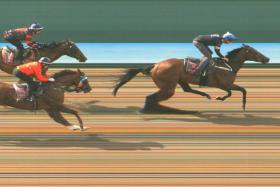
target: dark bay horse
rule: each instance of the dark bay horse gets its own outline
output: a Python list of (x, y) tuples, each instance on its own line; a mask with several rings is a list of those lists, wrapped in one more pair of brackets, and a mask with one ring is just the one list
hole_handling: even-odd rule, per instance
[[(37, 49), (33, 54), (26, 57), (23, 62), (24, 63), (40, 59), (42, 57), (46, 57), (50, 58), (52, 62), (64, 55), (75, 58), (76, 59), (80, 61), (78, 62), (84, 62), (88, 59), (85, 56), (73, 41), (69, 40), (63, 40), (65, 41), (58, 42), (54, 42), (47, 44), (43, 47)], [(7, 64), (3, 62), (2, 55), (0, 55), (0, 65), (0, 69), (9, 74), (12, 74), (13, 69), (19, 64)], [(2, 48), (0, 48), (0, 54), (2, 53)], [(35, 51), (33, 50), (26, 49), (28, 50), (32, 53), (31, 51)]]
[[(85, 93), (90, 92), (91, 88), (85, 75), (85, 74), (78, 69), (78, 71), (67, 70), (63, 70), (51, 76), (57, 80), (53, 83), (47, 83), (42, 85), (43, 89), (43, 94), (36, 97), (36, 104), (36, 110), (45, 110), (51, 118), (52, 118), (57, 122), (63, 125), (72, 130), (76, 130), (78, 129), (83, 130), (83, 123), (77, 111), (71, 109), (64, 104), (64, 92), (69, 90), (79, 92), (83, 91)], [(20, 109), (30, 110), (34, 110), (34, 103), (29, 101), (17, 101), (16, 93), (12, 85), (4, 83), (0, 83), (0, 105), (9, 106)], [(62, 115), (61, 112), (67, 113), (75, 115), (78, 120), (79, 125), (73, 125), (66, 120)]]
[[(151, 76), (154, 82), (159, 89), (158, 91), (146, 97), (145, 105), (142, 111), (147, 113), (150, 112), (160, 110), (161, 106), (160, 107), (159, 102), (166, 100), (173, 96), (177, 84), (179, 84), (185, 92), (189, 92), (200, 95), (206, 97), (210, 100), (210, 96), (206, 93), (196, 90), (192, 89), (189, 85), (189, 83), (198, 85), (201, 77), (194, 76), (191, 74), (186, 72), (184, 63), (184, 59), (171, 59), (165, 60), (151, 66), (144, 68), (131, 69), (127, 70), (126, 74), (121, 77), (120, 78), (114, 87), (113, 95), (116, 95), (119, 88), (123, 85), (129, 81), (139, 73), (142, 72), (143, 74)], [(242, 105), (244, 112), (246, 105), (246, 90), (242, 87), (235, 84), (234, 83), (238, 72), (244, 63), (244, 62), (249, 60), (259, 62), (265, 64), (269, 62), (269, 58), (265, 56), (259, 52), (255, 49), (247, 45), (243, 45), (242, 47), (235, 49), (228, 53), (226, 57), (229, 59), (228, 65), (222, 63), (218, 63), (216, 67), (211, 70), (208, 75), (208, 85), (206, 86), (212, 87), (219, 88), (227, 92), (226, 96), (215, 98), (218, 100), (224, 101), (226, 98), (230, 97), (232, 93), (231, 90), (241, 91), (243, 95), (243, 105)], [(230, 70), (225, 70), (226, 67)], [(218, 67), (224, 67), (222, 68), (216, 68)]]

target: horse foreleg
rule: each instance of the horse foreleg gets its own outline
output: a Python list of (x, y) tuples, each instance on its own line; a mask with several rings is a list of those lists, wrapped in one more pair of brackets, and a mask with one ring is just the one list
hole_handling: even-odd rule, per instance
[(215, 99), (218, 100), (223, 101), (228, 98), (231, 97), (232, 93), (230, 90), (224, 89), (223, 90), (227, 92), (227, 95), (218, 97)]
[(230, 90), (234, 90), (242, 92), (243, 100), (242, 98), (243, 103), (242, 107), (244, 112), (246, 108), (246, 97), (247, 93), (246, 89), (240, 86), (233, 84), (230, 88)]
[(184, 92), (188, 92), (200, 95), (209, 99), (211, 99), (210, 95), (204, 92), (198, 91), (200, 90), (195, 90), (190, 87), (189, 84), (186, 83), (182, 81), (180, 81), (178, 82), (181, 87), (182, 88)]
[(45, 109), (45, 110), (52, 119), (58, 123), (62, 124), (63, 125), (72, 130), (77, 130), (74, 128), (75, 126), (68, 122), (61, 114), (59, 110), (52, 108), (48, 109)]
[(83, 123), (83, 122), (79, 115), (77, 111), (74, 110), (69, 108), (62, 104), (63, 105), (59, 105), (58, 107), (59, 111), (66, 113), (72, 114), (75, 115), (79, 123), (81, 131), (82, 130), (84, 130)]

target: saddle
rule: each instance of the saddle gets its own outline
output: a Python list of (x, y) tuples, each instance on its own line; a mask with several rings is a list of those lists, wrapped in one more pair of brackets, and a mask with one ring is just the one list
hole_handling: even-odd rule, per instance
[[(184, 59), (185, 69), (186, 67), (186, 72), (191, 73), (196, 69), (199, 64), (201, 60), (202, 59), (190, 57), (188, 57)], [(220, 58), (216, 57), (214, 57), (210, 63), (210, 65), (206, 67), (205, 71), (208, 71), (212, 69), (219, 68), (221, 69), (225, 66), (222, 64), (225, 64), (224, 60)]]
[[(22, 63), (20, 61), (15, 59), (16, 55), (17, 57), (18, 52), (17, 48), (12, 47), (8, 46), (6, 46), (2, 48), (2, 58), (4, 62), (4, 63), (9, 64), (13, 64), (17, 65)], [(36, 59), (38, 51), (35, 49), (28, 48), (24, 50), (23, 58), (32, 57), (34, 59)]]
[[(16, 97), (17, 101), (26, 100), (28, 96), (29, 90), (30, 89), (27, 83), (14, 83), (13, 85), (14, 91), (15, 89)], [(33, 95), (38, 96), (42, 95), (43, 93), (43, 89), (40, 85), (37, 90)]]
[[(209, 73), (211, 73), (214, 68), (215, 70), (217, 62), (218, 63), (221, 63), (222, 59), (218, 58), (213, 58), (213, 60), (204, 70), (201, 74), (199, 80), (199, 85), (202, 86), (207, 86), (208, 82), (208, 77)], [(184, 63), (187, 74), (188, 73), (194, 74), (193, 73), (196, 69), (201, 61), (202, 60), (198, 58), (188, 57), (184, 60)]]

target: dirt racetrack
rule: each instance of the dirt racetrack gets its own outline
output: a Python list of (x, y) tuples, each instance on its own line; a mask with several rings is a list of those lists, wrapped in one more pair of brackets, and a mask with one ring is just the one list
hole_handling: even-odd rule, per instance
[[(193, 186), (279, 186), (280, 179), (280, 69), (242, 69), (236, 83), (246, 88), (248, 92), (247, 99), (247, 111), (243, 112), (241, 106), (241, 94), (233, 91), (233, 96), (224, 102), (216, 101), (214, 97), (226, 94), (219, 89), (193, 87), (209, 93), (214, 99), (210, 100), (189, 93), (185, 93), (178, 87), (172, 99), (163, 103), (164, 105), (188, 111), (199, 111), (199, 113), (181, 114), (142, 114), (137, 111), (142, 107), (146, 95), (155, 91), (156, 88), (150, 78), (139, 75), (121, 89), (116, 98), (111, 95), (113, 82), (124, 69), (82, 69), (88, 75), (93, 91), (88, 94), (66, 94), (66, 103), (79, 110), (86, 126), (91, 128), (84, 132), (72, 132), (51, 120), (42, 110), (37, 113), (4, 107), (0, 107), (0, 186), (96, 186)], [(1, 72), (0, 77), (3, 82), (15, 83), (16, 79)], [(66, 115), (71, 122), (77, 123), (74, 117)], [(58, 69), (51, 69), (50, 73)]]

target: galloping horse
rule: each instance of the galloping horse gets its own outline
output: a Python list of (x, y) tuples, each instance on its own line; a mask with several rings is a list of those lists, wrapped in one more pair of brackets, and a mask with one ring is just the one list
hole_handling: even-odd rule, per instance
[[(46, 57), (50, 58), (52, 62), (56, 60), (62, 56), (65, 55), (75, 58), (81, 62), (85, 62), (87, 59), (83, 53), (81, 51), (76, 45), (75, 43), (70, 40), (63, 40), (65, 41), (58, 42), (54, 42), (47, 44), (40, 48), (38, 48), (34, 55), (30, 55), (25, 58), (23, 62), (24, 63), (37, 60), (41, 57)], [(1, 55), (0, 56), (0, 69), (9, 74), (12, 74), (13, 69), (19, 64), (9, 63), (4, 63), (4, 62)], [(3, 48), (0, 48), (0, 55), (2, 52)], [(30, 51), (32, 50), (26, 49)]]
[[(200, 95), (206, 97), (210, 100), (210, 96), (206, 93), (196, 90), (192, 89), (189, 85), (189, 83), (198, 85), (200, 81), (200, 77), (192, 75), (191, 73), (186, 72), (185, 68), (184, 59), (175, 59), (171, 59), (165, 60), (151, 66), (144, 68), (131, 69), (127, 70), (126, 74), (122, 76), (114, 87), (113, 95), (116, 95), (119, 88), (123, 85), (129, 81), (134, 77), (140, 72), (144, 73), (143, 74), (151, 76), (154, 82), (159, 89), (158, 91), (146, 97), (145, 105), (142, 111), (147, 113), (155, 111), (160, 110), (161, 106), (159, 104), (160, 101), (166, 100), (173, 96), (177, 84), (179, 84), (185, 92), (189, 92)], [(246, 105), (246, 90), (242, 87), (235, 84), (234, 83), (238, 72), (244, 63), (244, 62), (249, 60), (259, 62), (265, 64), (269, 62), (269, 58), (265, 56), (252, 47), (243, 44), (243, 46), (239, 48), (235, 49), (228, 53), (226, 57), (230, 60), (227, 64), (221, 62), (217, 62), (217, 65), (213, 67), (209, 72), (208, 77), (208, 82), (207, 86), (219, 88), (227, 92), (226, 96), (215, 98), (219, 100), (223, 101), (231, 96), (231, 90), (241, 91), (243, 95), (243, 105), (242, 105), (244, 112)], [(227, 68), (230, 70), (225, 70)]]
[[(85, 93), (90, 92), (91, 88), (85, 75), (85, 74), (78, 69), (78, 71), (67, 70), (63, 70), (51, 76), (57, 80), (53, 83), (47, 83), (42, 86), (43, 93), (40, 95), (38, 95), (35, 101), (37, 106), (35, 109), (38, 110), (42, 109), (46, 111), (50, 117), (54, 119), (57, 122), (63, 125), (72, 130), (76, 130), (78, 129), (82, 130), (84, 129), (82, 120), (79, 115), (77, 111), (71, 109), (64, 105), (64, 92), (69, 90), (79, 92), (83, 91)], [(10, 106), (16, 108), (28, 110), (34, 110), (34, 109), (34, 103), (29, 101), (23, 100), (18, 101), (16, 92), (12, 85), (4, 83), (0, 83), (0, 105)], [(79, 125), (73, 125), (66, 120), (61, 114), (61, 112), (67, 113), (75, 115), (78, 120)]]

